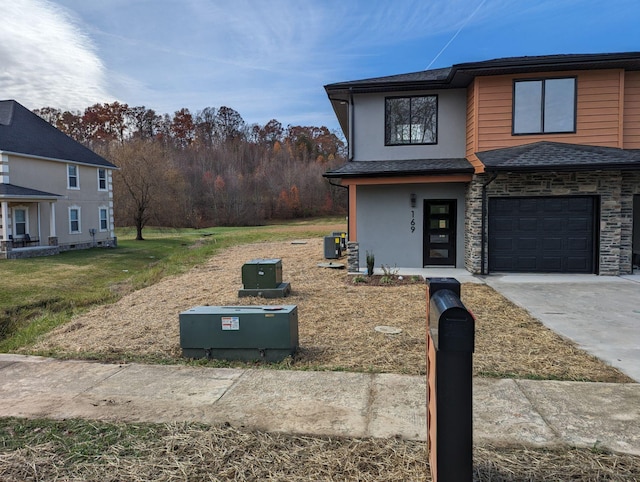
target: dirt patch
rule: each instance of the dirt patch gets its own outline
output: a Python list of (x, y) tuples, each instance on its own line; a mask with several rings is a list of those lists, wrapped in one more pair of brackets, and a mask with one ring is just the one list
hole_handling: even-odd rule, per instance
[[(52, 332), (29, 351), (75, 357), (140, 357), (181, 358), (178, 315), (182, 311), (201, 305), (242, 305), (293, 304), (298, 305), (300, 350), (294, 359), (287, 362), (290, 368), (389, 372), (411, 374), (425, 374), (426, 330), (425, 283), (408, 278), (406, 283), (356, 283), (346, 271), (317, 267), (323, 261), (322, 239), (308, 239), (305, 244), (286, 242), (259, 243), (234, 247), (226, 250), (185, 274), (165, 279), (152, 286), (127, 295), (116, 303), (96, 308)], [(524, 310), (517, 307), (486, 285), (466, 284), (462, 288), (463, 303), (476, 314), (476, 347), (474, 357), (474, 370), (477, 375), (525, 377), (616, 382), (631, 382), (629, 378), (547, 329)], [(238, 290), (242, 288), (241, 268), (244, 263), (255, 258), (282, 258), (283, 280), (291, 283), (292, 293), (285, 299), (238, 298)], [(397, 334), (381, 333), (374, 328), (380, 324), (402, 330)]]

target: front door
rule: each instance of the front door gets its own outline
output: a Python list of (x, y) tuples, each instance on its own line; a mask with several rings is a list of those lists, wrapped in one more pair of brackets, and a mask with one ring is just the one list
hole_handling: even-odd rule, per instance
[(456, 260), (456, 200), (424, 200), (424, 266), (437, 265), (442, 265), (455, 266)]

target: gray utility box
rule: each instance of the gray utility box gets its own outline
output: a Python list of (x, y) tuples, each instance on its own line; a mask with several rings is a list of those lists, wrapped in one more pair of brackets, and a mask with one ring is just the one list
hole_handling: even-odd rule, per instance
[(250, 361), (259, 360), (278, 362), (295, 353), (298, 347), (298, 314), (296, 305), (285, 305), (281, 306), (202, 306), (193, 308), (179, 314), (180, 330), (180, 342), (183, 356), (189, 358), (209, 358)]
[(324, 236), (324, 255), (325, 259), (336, 259), (340, 258), (342, 254), (341, 243), (341, 236)]

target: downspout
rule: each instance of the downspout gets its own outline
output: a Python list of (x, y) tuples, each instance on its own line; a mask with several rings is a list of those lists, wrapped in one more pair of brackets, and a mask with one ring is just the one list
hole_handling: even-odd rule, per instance
[(487, 186), (493, 182), (497, 178), (498, 174), (494, 173), (489, 180), (482, 185), (482, 207), (481, 230), (481, 275), (489, 275), (488, 271), (485, 266), (486, 242), (486, 221), (488, 208), (487, 205), (488, 196), (487, 195)]
[(353, 93), (353, 89), (352, 86), (349, 90), (349, 137), (348, 144), (349, 156), (348, 161), (350, 162), (354, 160), (355, 154), (355, 138), (354, 140), (355, 132), (354, 106)]

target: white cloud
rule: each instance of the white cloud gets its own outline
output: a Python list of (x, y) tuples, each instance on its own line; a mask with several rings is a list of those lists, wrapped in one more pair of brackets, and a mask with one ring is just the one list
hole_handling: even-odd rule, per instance
[(113, 100), (105, 90), (105, 72), (104, 67), (91, 41), (62, 9), (46, 0), (13, 0), (0, 2), (0, 14), (2, 25), (0, 32), (0, 98), (7, 99), (12, 98), (29, 108), (37, 108), (47, 106), (65, 109), (82, 109), (95, 103)]

